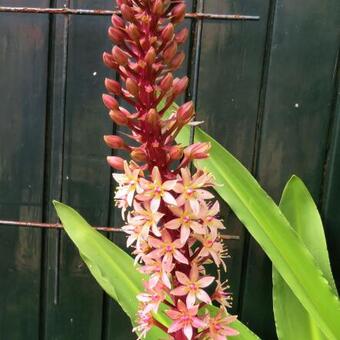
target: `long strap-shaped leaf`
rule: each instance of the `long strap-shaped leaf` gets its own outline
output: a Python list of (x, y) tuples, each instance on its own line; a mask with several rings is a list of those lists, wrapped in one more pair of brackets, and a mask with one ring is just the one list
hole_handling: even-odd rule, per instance
[[(280, 209), (301, 238), (313, 256), (317, 264), (330, 284), (335, 294), (337, 294), (335, 285), (331, 270), (322, 222), (316, 206), (311, 195), (302, 181), (298, 177), (293, 176), (286, 185), (280, 203)], [(302, 305), (274, 267), (273, 268), (273, 305), (276, 324), (277, 335), (280, 340), (293, 340), (298, 339), (321, 340), (326, 340), (327, 338), (321, 331), (315, 321)]]
[[(71, 239), (78, 248), (86, 264), (94, 277), (104, 290), (114, 299), (118, 302), (134, 324), (138, 304), (136, 295), (143, 290), (143, 276), (137, 271), (132, 258), (125, 252), (93, 228), (74, 210), (66, 205), (55, 201), (54, 204), (59, 217), (63, 224), (65, 230)], [(240, 336), (234, 337), (235, 340), (255, 340), (260, 339), (244, 325), (240, 321), (236, 321), (231, 325), (240, 332)], [(166, 338), (166, 334), (159, 329), (155, 327), (148, 333), (147, 340), (158, 340)], [(155, 316), (159, 322), (168, 327), (170, 320), (163, 313), (159, 313)], [(169, 309), (164, 304), (160, 310)]]
[[(196, 127), (195, 134), (195, 142), (210, 142), (212, 146), (209, 158), (198, 162), (198, 167), (205, 167), (214, 174), (217, 182), (224, 186), (215, 188), (221, 197), (226, 201), (251, 234), (261, 246), (286, 282), (293, 291), (301, 303), (315, 320), (328, 338), (336, 340), (340, 339), (340, 304), (338, 299), (331, 290), (330, 286), (315, 262), (312, 256), (275, 203), (266, 193), (246, 168), (216, 141), (200, 129)], [(189, 139), (189, 128), (185, 127), (176, 140), (186, 145)]]

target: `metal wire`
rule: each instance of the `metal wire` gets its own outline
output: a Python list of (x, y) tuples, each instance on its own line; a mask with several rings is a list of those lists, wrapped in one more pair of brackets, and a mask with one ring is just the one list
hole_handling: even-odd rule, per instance
[[(0, 226), (24, 227), (31, 228), (53, 229), (59, 229), (57, 230), (63, 229), (63, 225), (59, 223), (46, 223), (26, 221), (4, 220), (0, 220)], [(124, 232), (121, 228), (115, 227), (97, 226), (93, 227), (93, 228), (99, 231), (110, 232)], [(232, 235), (221, 235), (222, 240), (223, 239), (230, 240), (238, 240), (240, 236)]]
[[(86, 15), (105, 16), (109, 16), (113, 14), (120, 14), (120, 10), (113, 10), (91, 9), (74, 9), (66, 7), (60, 8), (51, 8), (29, 7), (14, 7), (0, 6), (0, 13), (20, 13), (43, 14), (52, 14), (75, 15)], [(261, 18), (258, 16), (249, 15), (231, 14), (222, 14), (202, 13), (196, 12), (198, 13), (187, 13), (185, 17), (199, 20), (203, 19), (220, 20), (258, 20)]]

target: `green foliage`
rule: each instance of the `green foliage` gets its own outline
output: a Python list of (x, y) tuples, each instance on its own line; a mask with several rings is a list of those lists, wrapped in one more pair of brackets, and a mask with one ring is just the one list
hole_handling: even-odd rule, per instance
[[(223, 185), (215, 189), (227, 203), (266, 253), (282, 277), (311, 316), (316, 322), (328, 339), (340, 339), (340, 304), (338, 298), (333, 292), (329, 284), (316, 264), (311, 254), (275, 203), (266, 193), (246, 168), (216, 141), (200, 129), (196, 127), (194, 137), (194, 142), (210, 142), (212, 146), (209, 158), (196, 162), (197, 167), (205, 168), (215, 175), (216, 182)], [(177, 137), (177, 141), (185, 145), (189, 142), (190, 127), (186, 126)]]
[[(322, 222), (316, 206), (310, 194), (302, 181), (294, 175), (287, 184), (285, 188), (281, 199), (280, 206), (281, 210), (303, 241), (313, 256), (317, 264), (332, 287), (334, 294), (337, 294), (335, 285), (331, 270), (325, 237)], [(318, 325), (302, 305), (274, 267), (273, 268), (273, 305), (276, 324), (277, 335), (280, 340), (293, 340), (298, 339), (321, 340), (328, 338), (319, 329)]]
[[(92, 274), (100, 285), (112, 298), (118, 302), (125, 312), (130, 318), (133, 325), (136, 316), (138, 304), (136, 295), (143, 291), (143, 275), (137, 271), (132, 258), (125, 252), (89, 225), (76, 211), (64, 204), (54, 201), (55, 208), (66, 232), (78, 248), (82, 257)], [(240, 335), (233, 338), (236, 340), (255, 340), (259, 338), (238, 320), (231, 325), (236, 329), (240, 331)], [(158, 340), (165, 338), (165, 333), (158, 328), (154, 327), (147, 335), (147, 339), (152, 340)], [(170, 320), (161, 312), (154, 316), (162, 325), (169, 326)], [(160, 311), (169, 308), (162, 304)]]

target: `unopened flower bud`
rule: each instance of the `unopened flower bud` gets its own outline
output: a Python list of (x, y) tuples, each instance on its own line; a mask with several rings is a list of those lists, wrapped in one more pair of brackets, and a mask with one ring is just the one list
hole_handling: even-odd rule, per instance
[(173, 77), (172, 73), (169, 72), (161, 81), (160, 83), (160, 87), (163, 92), (167, 92), (171, 87), (173, 83)]
[(185, 54), (182, 50), (181, 52), (178, 52), (174, 58), (172, 60), (170, 65), (173, 70), (177, 70), (182, 64), (185, 59)]
[(105, 80), (105, 86), (109, 92), (118, 96), (121, 95), (121, 86), (119, 82), (118, 81), (107, 78)]
[(128, 60), (129, 58), (128, 54), (123, 51), (122, 49), (117, 46), (114, 46), (112, 50), (112, 56), (113, 58), (118, 64), (122, 66), (126, 66), (128, 64)]
[(188, 77), (185, 76), (185, 77), (178, 79), (180, 78), (176, 78), (173, 83), (173, 91), (176, 96), (180, 94), (185, 91), (188, 85), (189, 80)]
[(127, 78), (126, 81), (126, 88), (131, 95), (138, 98), (139, 92), (138, 84), (131, 78)]
[(105, 135), (104, 138), (104, 140), (108, 147), (112, 148), (113, 149), (129, 149), (129, 148), (123, 140), (122, 138), (116, 135)]
[(187, 28), (183, 28), (182, 30), (178, 32), (175, 36), (175, 41), (179, 44), (183, 44), (187, 39), (189, 32)]
[(156, 57), (156, 53), (154, 48), (152, 47), (150, 47), (150, 48), (146, 54), (144, 59), (145, 61), (148, 65), (152, 65), (155, 61)]
[(180, 146), (176, 145), (174, 146), (172, 146), (169, 151), (170, 158), (173, 160), (178, 160), (182, 158), (183, 154), (183, 150)]
[(184, 155), (187, 160), (202, 159), (206, 158), (210, 155), (208, 153), (211, 147), (211, 144), (209, 143), (203, 142), (205, 143), (195, 143), (187, 147), (184, 151)]
[(113, 97), (109, 95), (105, 94), (103, 94), (102, 97), (104, 105), (105, 105), (109, 110), (118, 109), (118, 105), (119, 107), (117, 100)]
[(181, 3), (177, 5), (172, 9), (171, 21), (172, 23), (177, 24), (181, 22), (184, 18), (186, 9), (186, 5), (183, 3)]
[(145, 151), (141, 148), (135, 148), (131, 153), (131, 158), (135, 161), (140, 162), (144, 162), (148, 159), (147, 158)]
[(124, 161), (121, 157), (113, 156), (108, 156), (107, 159), (107, 163), (113, 168), (117, 170), (124, 170)]
[(103, 61), (106, 66), (113, 69), (117, 68), (117, 64), (112, 57), (112, 55), (106, 52), (104, 52), (103, 55)]
[(174, 34), (174, 28), (173, 24), (169, 23), (162, 31), (161, 36), (162, 39), (164, 43), (165, 43), (171, 40)]
[(155, 1), (153, 5), (152, 10), (153, 14), (160, 16), (163, 14), (164, 9), (163, 5), (163, 1), (161, 0), (155, 0)]
[(137, 41), (140, 39), (140, 33), (136, 25), (135, 25), (131, 23), (128, 27), (127, 30), (127, 32), (129, 36), (132, 40)]
[(113, 43), (119, 44), (124, 40), (125, 36), (124, 32), (121, 29), (113, 27), (109, 27), (108, 32), (109, 37)]
[(111, 18), (112, 25), (115, 27), (124, 28), (125, 24), (124, 25), (124, 20), (122, 18), (115, 14), (113, 14)]
[(173, 59), (176, 54), (177, 50), (177, 43), (174, 41), (172, 41), (172, 42), (168, 44), (168, 46), (164, 49), (163, 53), (163, 57), (166, 63), (168, 63)]
[(145, 121), (149, 123), (149, 124), (153, 129), (157, 129), (157, 128), (159, 125), (159, 116), (156, 110), (154, 109), (150, 109), (145, 116)]
[(128, 119), (124, 113), (119, 109), (114, 109), (110, 111), (109, 114), (112, 120), (118, 125), (127, 125), (128, 123)]
[(135, 21), (134, 13), (132, 9), (132, 8), (127, 5), (123, 4), (122, 6), (121, 4), (121, 13), (124, 19), (128, 21), (133, 22)]
[(188, 102), (180, 106), (178, 110), (177, 109), (176, 119), (179, 126), (182, 126), (188, 123), (192, 118), (194, 114), (194, 109), (193, 102), (191, 101)]

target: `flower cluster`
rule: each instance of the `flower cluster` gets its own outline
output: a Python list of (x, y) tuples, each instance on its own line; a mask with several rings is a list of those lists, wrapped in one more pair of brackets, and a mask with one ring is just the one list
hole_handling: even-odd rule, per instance
[[(132, 159), (128, 161), (116, 156), (108, 156), (108, 163), (116, 170), (123, 171), (112, 176), (119, 183), (114, 197), (126, 223), (123, 229), (128, 234), (127, 245), (132, 247), (140, 271), (149, 277), (145, 284), (145, 291), (137, 296), (140, 304), (135, 331), (143, 338), (154, 325), (160, 327), (174, 339), (225, 339), (229, 336), (239, 334), (228, 325), (236, 318), (227, 314), (226, 309), (229, 305), (230, 297), (220, 279), (206, 274), (205, 264), (214, 263), (219, 267), (224, 265), (223, 259), (228, 253), (219, 234), (224, 227), (219, 217), (219, 205), (211, 191), (214, 186), (214, 177), (206, 171), (198, 170), (192, 175), (189, 166), (192, 160), (207, 158), (210, 145), (206, 143), (196, 143), (186, 147), (176, 144), (175, 138), (184, 125), (191, 124), (194, 114), (193, 102), (187, 102), (174, 111), (170, 118), (164, 119), (164, 113), (171, 108), (176, 98), (187, 89), (188, 77), (176, 78), (172, 74), (182, 65), (185, 55), (179, 48), (187, 39), (188, 29), (176, 29), (184, 19), (186, 6), (183, 0), (116, 0), (122, 16), (113, 15), (108, 34), (115, 45), (110, 53), (104, 53), (104, 63), (119, 74), (121, 82), (106, 78), (105, 83), (108, 93), (103, 96), (103, 101), (116, 125), (126, 126), (132, 131), (128, 137), (133, 141), (130, 146), (119, 136), (105, 136), (104, 140), (110, 148), (127, 151)], [(170, 307), (165, 312), (173, 322), (168, 329), (153, 317), (162, 303)], [(217, 315), (211, 315), (205, 307), (215, 301), (221, 306)], [(117, 97), (133, 108), (129, 111), (118, 103)]]

